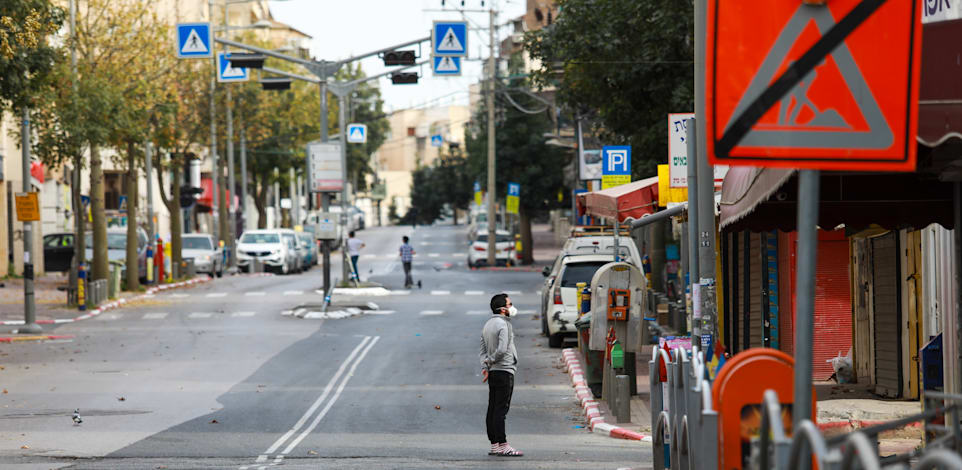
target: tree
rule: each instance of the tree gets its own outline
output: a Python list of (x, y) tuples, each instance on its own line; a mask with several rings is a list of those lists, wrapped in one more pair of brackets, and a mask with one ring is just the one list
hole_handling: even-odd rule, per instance
[(633, 172), (636, 177), (656, 174), (656, 165), (663, 162), (668, 139), (664, 119), (669, 112), (693, 112), (693, 4), (687, 1), (641, 0), (558, 0), (562, 13), (551, 26), (526, 34), (525, 46), (532, 59), (543, 64), (534, 76), (535, 85), (556, 87), (559, 102), (575, 113), (581, 115), (597, 113), (601, 128), (596, 129), (604, 140), (613, 144), (630, 144), (633, 148)]
[(62, 58), (60, 51), (48, 42), (47, 38), (58, 30), (62, 26), (64, 15), (63, 10), (55, 6), (49, 0), (4, 0), (0, 5), (0, 112), (6, 107), (21, 108), (25, 105), (29, 105), (35, 95), (49, 84), (47, 78), (55, 63)]
[[(370, 82), (365, 82), (358, 85), (349, 100), (350, 104), (346, 114), (348, 122), (367, 124), (367, 142), (363, 144), (349, 144), (347, 148), (347, 165), (348, 181), (352, 182), (355, 193), (366, 189), (366, 182), (365, 175), (373, 173), (370, 163), (370, 155), (378, 149), (386, 139), (389, 128), (389, 123), (385, 116), (379, 88)], [(349, 81), (367, 77), (359, 62), (353, 67), (349, 64), (340, 70), (336, 76), (336, 80)], [(336, 104), (337, 100), (330, 101)]]
[[(569, 192), (564, 188), (563, 167), (570, 163), (572, 156), (545, 143), (544, 134), (552, 130), (549, 107), (529, 94), (527, 81), (523, 78), (513, 78), (505, 85), (498, 84), (496, 105), (504, 118), (496, 122), (496, 195), (506, 194), (508, 182), (520, 183), (521, 187), (519, 210), (522, 245), (522, 262), (530, 265), (533, 261), (531, 226), (532, 219), (547, 210), (559, 205), (558, 195)], [(487, 109), (482, 105), (466, 129), (465, 139), (470, 167), (481, 182), (486, 180), (487, 142)], [(520, 65), (518, 57), (513, 57), (508, 69), (517, 72)], [(512, 77), (521, 77), (516, 72)]]

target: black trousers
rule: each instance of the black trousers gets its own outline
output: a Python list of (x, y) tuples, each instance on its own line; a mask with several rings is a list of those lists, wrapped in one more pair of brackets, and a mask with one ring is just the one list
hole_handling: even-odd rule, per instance
[(507, 442), (505, 430), (505, 424), (506, 416), (509, 410), (514, 384), (514, 374), (504, 371), (490, 371), (488, 376), (489, 394), (489, 399), (487, 411), (486, 422), (487, 432), (490, 443), (494, 444)]
[(409, 287), (413, 286), (413, 279), (411, 275), (411, 268), (412, 262), (408, 261), (406, 262), (402, 262), (403, 269), (405, 274), (405, 287)]

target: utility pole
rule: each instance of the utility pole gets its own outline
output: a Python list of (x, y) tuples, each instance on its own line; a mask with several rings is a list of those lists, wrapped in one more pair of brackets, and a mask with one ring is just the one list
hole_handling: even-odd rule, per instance
[(289, 228), (293, 229), (296, 224), (297, 209), (296, 208), (296, 201), (295, 170), (293, 166), (289, 170), (289, 198), (291, 201), (291, 207), (289, 210), (289, 218), (290, 226)]
[[(78, 271), (83, 265), (85, 261), (85, 247), (86, 243), (84, 226), (86, 211), (82, 201), (81, 190), (81, 171), (83, 156), (78, 154), (74, 159), (74, 165), (72, 179), (72, 201), (74, 210), (75, 226), (74, 249), (74, 258), (71, 264), (70, 279), (70, 285), (76, 290), (73, 292), (79, 292), (79, 283), (84, 281), (79, 278)], [(72, 39), (70, 48), (71, 60), (71, 70), (72, 90), (75, 97), (77, 93), (77, 65), (76, 42), (76, 0), (70, 0), (70, 35)]]
[(282, 219), (281, 214), (280, 195), (279, 174), (279, 170), (276, 166), (273, 171), (274, 179), (273, 189), (274, 195), (275, 217), (275, 228), (281, 228), (281, 221)]
[[(229, 83), (226, 87), (226, 106), (227, 132), (226, 139), (228, 171), (228, 189), (232, 196), (225, 207), (221, 210), (225, 212), (229, 211), (229, 225), (228, 229), (224, 235), (227, 238), (226, 243), (229, 249), (230, 255), (228, 261), (228, 265), (232, 267), (236, 264), (235, 242), (236, 238), (237, 214), (236, 208), (233, 202), (233, 196), (236, 196), (236, 188), (234, 178), (234, 154), (233, 141), (234, 137), (233, 128), (232, 89)], [(229, 25), (228, 2), (224, 2), (224, 18), (223, 23), (225, 34), (227, 34)], [(226, 53), (226, 45), (224, 49)], [(223, 216), (228, 214), (220, 214)]]
[[(18, 333), (36, 334), (42, 331), (41, 327), (36, 323), (35, 315), (34, 278), (34, 271), (31, 256), (34, 251), (33, 221), (23, 221), (23, 242), (24, 250), (23, 267), (24, 289), (24, 326), (18, 329)], [(30, 154), (30, 131), (29, 108), (24, 106), (22, 112), (22, 184), (23, 192), (28, 195), (31, 191)]]
[(246, 201), (247, 191), (247, 179), (246, 146), (246, 133), (242, 120), (240, 127), (240, 158), (241, 182), (240, 209), (241, 217), (244, 221), (244, 225), (243, 229), (246, 230), (247, 226), (247, 205)]
[[(210, 123), (210, 148), (209, 152), (212, 159), (213, 168), (212, 179), (211, 214), (212, 221), (211, 226), (211, 232), (215, 239), (219, 239), (217, 218), (219, 193), (218, 190), (218, 174), (219, 164), (217, 154), (216, 123), (216, 109), (215, 100), (216, 80), (218, 72), (217, 53), (212, 54), (212, 73), (210, 79), (210, 97), (209, 101)], [(208, 0), (208, 11), (210, 22), (213, 23), (214, 4), (214, 0)]]
[[(325, 144), (328, 140), (328, 119), (327, 84), (326, 80), (321, 80), (319, 84), (320, 94), (320, 141)], [(330, 277), (331, 243), (330, 239), (322, 241), (323, 281), (323, 289), (325, 296), (330, 292), (331, 282)], [(330, 200), (330, 194), (324, 191), (321, 195), (321, 211), (325, 213), (329, 212)]]
[(495, 44), (495, 31), (496, 15), (493, 6), (489, 11), (489, 75), (488, 92), (486, 97), (488, 138), (487, 147), (487, 177), (488, 205), (487, 209), (488, 223), (488, 235), (487, 260), (488, 266), (496, 266), (496, 214), (495, 207), (496, 181), (495, 174), (496, 168), (495, 137), (495, 115), (494, 102), (496, 73)]
[[(701, 317), (700, 272), (698, 222), (700, 217), (698, 204), (699, 196), (697, 180), (698, 175), (696, 135), (696, 119), (690, 119), (687, 123), (687, 156), (688, 222), (688, 268), (689, 286), (691, 297), (691, 303), (689, 307), (686, 300), (686, 317), (688, 325), (686, 329), (690, 329), (693, 338), (700, 338), (701, 330)], [(693, 340), (693, 344), (700, 344)]]
[(145, 166), (146, 176), (147, 208), (147, 232), (148, 244), (151, 244), (155, 242), (153, 217), (153, 200), (152, 167), (153, 143), (147, 140), (145, 147)]

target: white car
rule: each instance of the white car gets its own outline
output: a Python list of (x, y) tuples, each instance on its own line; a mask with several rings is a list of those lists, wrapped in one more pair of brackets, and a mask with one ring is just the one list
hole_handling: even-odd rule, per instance
[[(509, 232), (499, 229), (496, 233), (495, 243), (496, 253), (495, 251), (496, 264), (508, 266), (514, 261), (515, 243), (513, 238)], [(468, 257), (468, 267), (477, 267), (488, 264), (488, 233), (481, 233), (469, 244)]]
[(542, 315), (542, 327), (548, 337), (549, 347), (558, 348), (562, 346), (565, 336), (573, 336), (577, 334), (577, 329), (574, 324), (578, 317), (577, 292), (577, 284), (583, 282), (590, 285), (593, 276), (598, 269), (614, 260), (612, 254), (590, 254), (586, 255), (568, 255), (561, 258), (560, 269), (548, 292), (551, 300), (544, 310), (546, 314)]
[(250, 273), (252, 261), (257, 259), (265, 268), (286, 274), (294, 270), (296, 266), (295, 256), (297, 256), (290, 239), (283, 237), (282, 230), (261, 229), (247, 231), (243, 233), (237, 245), (237, 262), (239, 269)]
[[(560, 271), (566, 256), (590, 254), (614, 254), (614, 238), (610, 235), (592, 235), (590, 236), (575, 236), (566, 240), (558, 256), (550, 266), (546, 266), (542, 272), (545, 279), (542, 288), (541, 311), (543, 317), (547, 315), (552, 299), (551, 288)], [(622, 236), (619, 241), (619, 248), (620, 260), (630, 263), (641, 269), (641, 257), (634, 240), (627, 236)], [(544, 324), (541, 333), (547, 336), (548, 332)]]
[(192, 258), (194, 261), (195, 272), (208, 274), (212, 277), (222, 277), (224, 268), (223, 263), (223, 252), (211, 235), (198, 233), (181, 234), (182, 246), (182, 259)]

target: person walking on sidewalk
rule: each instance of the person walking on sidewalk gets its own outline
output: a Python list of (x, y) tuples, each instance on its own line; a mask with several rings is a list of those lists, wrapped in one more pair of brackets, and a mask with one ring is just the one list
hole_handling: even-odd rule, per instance
[(409, 243), (409, 237), (403, 235), (402, 240), (402, 244), (399, 249), (399, 251), (405, 276), (404, 287), (409, 288), (413, 287), (413, 279), (411, 275), (411, 272), (413, 257), (416, 253)]
[(347, 241), (347, 248), (353, 268), (353, 275), (356, 280), (360, 280), (357, 262), (360, 254), (360, 250), (366, 246), (361, 240), (355, 237), (355, 231), (349, 231), (349, 238)]
[(488, 455), (511, 456), (523, 456), (522, 452), (514, 448), (507, 443), (505, 427), (506, 416), (509, 410), (517, 367), (517, 352), (515, 347), (513, 329), (508, 318), (517, 315), (517, 311), (507, 294), (502, 293), (491, 297), (490, 306), (493, 315), (485, 324), (482, 331), (480, 345), (480, 360), (482, 367), (482, 383), (487, 382), (489, 387), (488, 405), (486, 419), (486, 428), (491, 447)]

